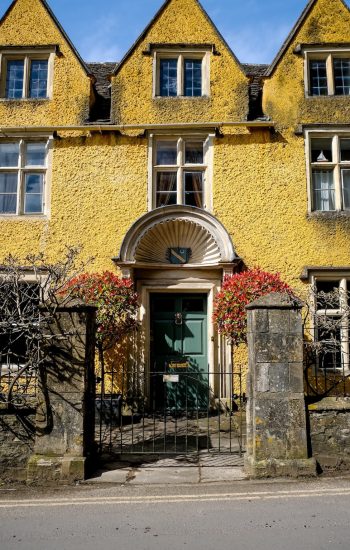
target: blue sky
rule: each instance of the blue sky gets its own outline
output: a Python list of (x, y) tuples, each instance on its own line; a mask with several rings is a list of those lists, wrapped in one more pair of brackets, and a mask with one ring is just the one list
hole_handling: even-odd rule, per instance
[[(81, 55), (87, 61), (118, 61), (129, 48), (162, 4), (162, 0), (48, 0), (51, 7)], [(237, 0), (202, 0), (202, 4), (241, 62), (270, 63), (305, 6), (308, 0)], [(2, 15), (10, 4), (10, 0), (0, 0), (0, 11)]]

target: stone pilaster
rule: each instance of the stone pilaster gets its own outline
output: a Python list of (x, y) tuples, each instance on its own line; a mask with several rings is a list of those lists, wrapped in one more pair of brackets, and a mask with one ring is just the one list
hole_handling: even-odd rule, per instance
[(308, 457), (306, 414), (303, 384), (303, 337), (302, 333), (301, 304), (290, 298), (287, 294), (272, 293), (255, 301), (247, 307), (248, 321), (248, 344), (249, 356), (247, 418), (247, 451), (245, 459), (245, 471), (252, 477), (266, 477), (312, 475), (316, 475), (316, 462)]

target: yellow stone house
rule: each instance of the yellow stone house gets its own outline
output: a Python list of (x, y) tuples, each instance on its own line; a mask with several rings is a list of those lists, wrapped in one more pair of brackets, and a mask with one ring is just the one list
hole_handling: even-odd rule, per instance
[[(132, 278), (140, 298), (140, 327), (130, 359), (145, 368), (150, 386), (153, 370), (171, 354), (193, 361), (202, 369), (225, 372), (231, 356), (211, 321), (214, 298), (225, 276), (247, 266), (280, 273), (283, 279), (301, 292), (314, 281), (322, 289), (330, 285), (346, 289), (350, 276), (350, 12), (343, 0), (310, 0), (271, 65), (244, 65), (238, 60), (197, 0), (167, 0), (120, 63), (88, 63), (82, 60), (45, 0), (15, 0), (0, 21), (0, 256), (43, 252), (53, 261), (61, 258), (65, 245), (82, 245), (84, 257), (95, 256), (94, 271), (110, 270)], [(342, 364), (349, 368), (348, 335), (342, 335)], [(222, 379), (212, 381), (218, 398), (230, 391)]]

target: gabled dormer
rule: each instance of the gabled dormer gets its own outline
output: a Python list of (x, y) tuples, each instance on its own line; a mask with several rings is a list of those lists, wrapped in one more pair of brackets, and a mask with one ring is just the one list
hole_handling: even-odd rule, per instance
[(197, 0), (167, 0), (115, 70), (112, 79), (112, 117), (117, 124), (135, 124), (140, 123), (157, 124), (218, 121), (243, 121), (247, 119), (248, 111), (248, 79), (242, 67), (217, 29)]
[(268, 115), (280, 126), (285, 127), (308, 123), (348, 123), (350, 116), (350, 11), (343, 0), (310, 0), (267, 72), (264, 86), (263, 99), (264, 112)]
[(6, 127), (27, 126), (70, 125), (79, 124), (88, 119), (91, 96), (91, 80), (88, 69), (59, 23), (45, 0), (14, 0), (0, 22), (0, 113), (1, 125)]

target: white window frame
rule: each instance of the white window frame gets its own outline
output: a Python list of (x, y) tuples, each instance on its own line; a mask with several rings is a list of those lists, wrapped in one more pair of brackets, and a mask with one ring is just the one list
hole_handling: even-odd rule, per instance
[[(305, 95), (308, 98), (318, 99), (323, 97), (323, 98), (331, 96), (336, 98), (338, 97), (342, 98), (350, 96), (339, 94), (335, 95), (335, 86), (333, 64), (334, 58), (345, 58), (350, 60), (350, 48), (338, 48), (330, 49), (326, 46), (322, 47), (312, 48), (308, 48), (303, 49), (304, 59), (304, 73)], [(321, 96), (311, 94), (310, 63), (313, 60), (322, 60), (326, 61), (327, 85), (329, 94)]]
[[(153, 55), (153, 98), (158, 99), (157, 98), (174, 100), (178, 97), (191, 100), (196, 100), (210, 96), (210, 52), (208, 51), (195, 49), (181, 49), (181, 52), (171, 49), (158, 51), (155, 51)], [(202, 92), (201, 96), (184, 96), (185, 89), (184, 60), (188, 58), (193, 59), (202, 59)], [(177, 96), (160, 96), (160, 59), (177, 59)]]
[[(350, 161), (341, 161), (340, 139), (350, 139), (350, 129), (340, 129), (335, 127), (334, 129), (305, 130), (306, 167), (308, 186), (308, 210), (309, 214), (316, 213), (326, 213), (330, 214), (340, 212), (348, 212), (350, 216), (350, 208), (344, 208), (342, 181), (342, 169), (350, 169)], [(318, 210), (314, 210), (313, 199), (313, 168), (323, 169), (333, 171), (333, 175), (335, 191), (335, 210), (328, 211)], [(312, 139), (319, 138), (332, 139), (332, 162), (312, 163)]]
[[(53, 97), (53, 82), (54, 64), (55, 52), (50, 49), (32, 50), (13, 49), (9, 50), (4, 49), (0, 51), (0, 99), (3, 101), (23, 101), (21, 100), (45, 102)], [(47, 91), (46, 98), (35, 98), (29, 97), (30, 89), (30, 77), (31, 61), (35, 60), (48, 60)], [(7, 64), (8, 60), (24, 60), (24, 74), (22, 98), (6, 98), (6, 91)]]
[[(184, 185), (184, 172), (189, 171), (199, 171), (203, 173), (203, 209), (211, 212), (213, 208), (212, 201), (212, 185), (213, 163), (213, 141), (216, 135), (212, 134), (207, 135), (193, 133), (177, 135), (167, 133), (149, 134), (148, 169), (148, 210), (150, 211), (156, 208), (157, 200), (156, 193), (157, 177), (157, 173), (163, 171), (172, 171), (177, 173), (177, 204), (185, 206)], [(157, 166), (156, 162), (157, 148), (157, 143), (161, 141), (172, 141), (177, 143), (177, 164), (169, 166)], [(186, 141), (203, 141), (203, 146), (204, 160), (203, 164), (185, 164), (184, 159), (184, 150)]]
[[(19, 143), (19, 163), (18, 167), (0, 167), (0, 172), (9, 172), (18, 173), (16, 213), (0, 213), (0, 219), (19, 219), (28, 218), (32, 219), (38, 218), (49, 217), (50, 213), (51, 185), (51, 171), (53, 151), (53, 135), (37, 135), (29, 137), (21, 135), (12, 134), (6, 138), (1, 138), (0, 143)], [(44, 175), (43, 180), (43, 209), (42, 213), (24, 213), (25, 181), (25, 174), (29, 172), (32, 173), (41, 173)], [(46, 159), (45, 166), (35, 166), (25, 167), (25, 147), (27, 143), (34, 143), (36, 142), (46, 142)]]
[[(317, 328), (313, 319), (318, 316), (341, 317), (344, 313), (344, 307), (349, 307), (348, 301), (350, 301), (350, 272), (339, 273), (339, 272), (333, 274), (331, 270), (328, 272), (322, 272), (322, 274), (313, 274), (310, 279), (312, 292), (311, 297), (312, 310), (313, 314), (311, 326), (313, 337), (315, 337)], [(322, 282), (333, 281), (337, 281), (339, 285), (339, 293), (340, 301), (339, 308), (335, 309), (317, 309), (317, 295), (316, 290), (318, 281)], [(350, 342), (349, 333), (350, 321), (349, 317), (344, 316), (342, 326), (340, 330), (341, 336), (341, 344), (340, 348), (342, 363), (336, 370), (347, 375), (350, 374)]]

